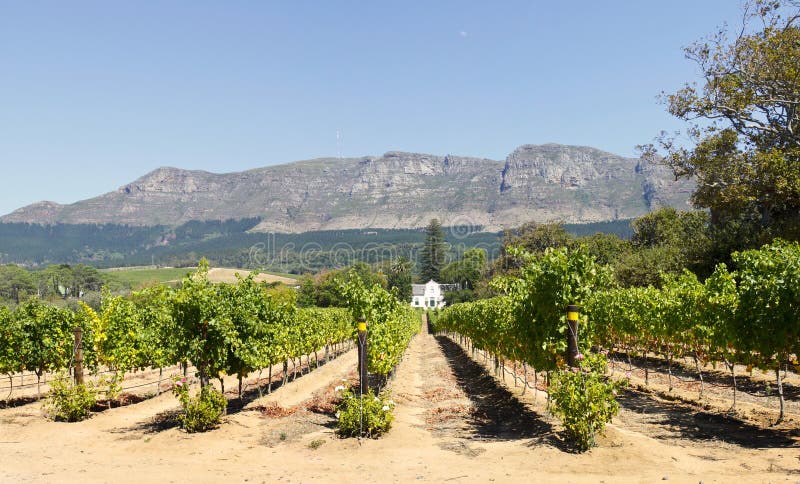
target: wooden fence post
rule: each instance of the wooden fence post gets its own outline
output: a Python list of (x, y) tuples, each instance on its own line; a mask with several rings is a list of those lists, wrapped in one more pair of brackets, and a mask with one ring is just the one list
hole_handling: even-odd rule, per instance
[(368, 384), (367, 359), (367, 326), (365, 318), (358, 318), (358, 366), (360, 385), (360, 394), (362, 395), (367, 392)]
[(82, 339), (82, 330), (79, 326), (74, 329), (75, 351), (74, 359), (75, 359), (74, 375), (75, 385), (84, 385), (83, 364)]
[(578, 330), (579, 308), (577, 305), (567, 305), (567, 323), (568, 327), (567, 336), (567, 361), (570, 367), (576, 367), (576, 357), (579, 353), (578, 346)]

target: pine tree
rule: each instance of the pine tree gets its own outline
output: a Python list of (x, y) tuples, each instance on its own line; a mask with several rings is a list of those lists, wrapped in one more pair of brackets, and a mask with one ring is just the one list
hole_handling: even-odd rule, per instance
[(445, 264), (446, 250), (444, 235), (441, 224), (437, 219), (432, 219), (426, 228), (426, 237), (424, 245), (420, 254), (420, 276), (423, 282), (439, 279), (441, 270)]

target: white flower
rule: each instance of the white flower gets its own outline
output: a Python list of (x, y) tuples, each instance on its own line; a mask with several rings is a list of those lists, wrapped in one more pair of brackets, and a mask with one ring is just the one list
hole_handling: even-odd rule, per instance
[(340, 412), (337, 411), (335, 415), (337, 419), (340, 418), (340, 414), (341, 416)]
[(382, 408), (383, 411), (389, 411), (390, 409), (391, 408), (387, 405), (384, 405)]
[(344, 390), (345, 387), (342, 385), (340, 385), (335, 387), (335, 391), (338, 392)]
[(381, 400), (377, 397), (374, 397), (374, 402), (378, 402)]
[(394, 405), (394, 404), (393, 400), (389, 400), (386, 402), (390, 405)]

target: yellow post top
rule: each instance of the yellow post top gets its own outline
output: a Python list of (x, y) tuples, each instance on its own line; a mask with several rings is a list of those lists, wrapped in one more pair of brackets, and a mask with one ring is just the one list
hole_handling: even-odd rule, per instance
[(570, 321), (578, 321), (579, 317), (579, 306), (572, 304), (566, 307), (567, 316), (567, 320)]
[(366, 322), (358, 322), (358, 331), (366, 331), (367, 327)]

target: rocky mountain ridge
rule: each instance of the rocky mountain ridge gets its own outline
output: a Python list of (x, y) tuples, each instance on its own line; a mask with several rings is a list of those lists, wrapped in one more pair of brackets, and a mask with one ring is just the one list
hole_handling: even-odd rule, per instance
[(318, 230), (360, 228), (414, 228), (424, 226), (430, 218), (437, 217), (446, 225), (483, 226), (485, 230), (497, 230), (530, 221), (592, 222), (637, 217), (658, 206), (686, 207), (693, 185), (687, 181), (675, 182), (668, 169), (588, 147), (549, 144), (519, 146), (503, 161), (450, 155), (442, 156), (391, 151), (377, 157), (315, 159), (233, 173), (222, 174), (162, 167), (115, 191), (69, 205), (41, 202), (24, 207), (0, 218), (0, 222), (122, 224), (141, 226), (176, 225), (192, 220), (218, 220), (260, 217), (262, 221), (254, 230), (290, 233)]

